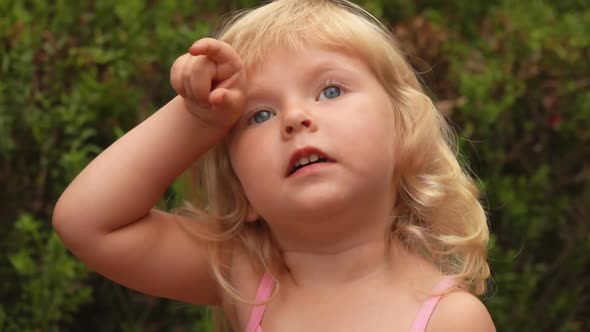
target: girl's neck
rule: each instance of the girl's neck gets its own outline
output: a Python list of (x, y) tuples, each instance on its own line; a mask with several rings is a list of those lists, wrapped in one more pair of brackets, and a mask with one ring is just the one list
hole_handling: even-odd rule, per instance
[(392, 265), (392, 256), (390, 246), (382, 235), (380, 237), (367, 239), (336, 251), (327, 252), (323, 251), (289, 251), (283, 252), (283, 259), (289, 271), (288, 275), (296, 286), (309, 287), (323, 287), (350, 284), (390, 272)]
[(284, 277), (296, 287), (323, 289), (337, 288), (342, 290), (346, 286), (351, 286), (370, 281), (383, 282), (391, 285), (395, 283), (407, 284), (413, 280), (423, 289), (430, 289), (432, 283), (443, 275), (430, 263), (396, 242), (380, 238), (375, 238), (335, 252), (289, 251), (283, 253), (283, 258), (286, 265), (289, 270)]

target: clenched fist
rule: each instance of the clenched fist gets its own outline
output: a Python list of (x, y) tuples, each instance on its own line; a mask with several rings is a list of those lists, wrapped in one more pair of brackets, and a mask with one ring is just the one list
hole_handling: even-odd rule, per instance
[(245, 72), (242, 60), (232, 47), (226, 43), (212, 38), (205, 38), (198, 41), (191, 46), (188, 53), (181, 56), (176, 60), (171, 69), (171, 84), (178, 94), (183, 97), (185, 106), (190, 112), (206, 124), (210, 126), (225, 128), (231, 127), (240, 116), (245, 104), (245, 89), (246, 81)]

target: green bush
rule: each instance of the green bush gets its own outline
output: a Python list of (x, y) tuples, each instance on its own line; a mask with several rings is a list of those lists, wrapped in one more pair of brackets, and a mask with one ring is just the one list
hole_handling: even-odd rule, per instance
[[(570, 332), (590, 330), (590, 285), (584, 277), (590, 272), (590, 235), (588, 219), (590, 206), (590, 63), (590, 38), (590, 2), (579, 0), (554, 1), (512, 0), (481, 2), (462, 0), (439, 1), (369, 0), (359, 2), (389, 22), (416, 69), (460, 135), (461, 158), (469, 164), (486, 194), (484, 198), (493, 232), (490, 260), (493, 272), (493, 288), (485, 299), (499, 331), (555, 331)], [(174, 96), (167, 77), (172, 63), (195, 40), (208, 34), (223, 12), (251, 5), (259, 1), (125, 1), (105, 0), (88, 2), (0, 0), (0, 137), (0, 215), (4, 222), (0, 226), (0, 298), (0, 331), (211, 331), (203, 308), (152, 298), (122, 288), (85, 269), (61, 244), (51, 229), (50, 219), (54, 203), (70, 181), (99, 152)], [(170, 188), (168, 207), (181, 198), (176, 185)]]
[(10, 298), (10, 303), (0, 304), (0, 331), (59, 331), (59, 323), (71, 322), (80, 305), (88, 302), (91, 298), (91, 289), (85, 282), (87, 271), (81, 263), (70, 256), (55, 233), (43, 232), (41, 223), (28, 215), (24, 215), (14, 224), (14, 230), (9, 238), (8, 253), (8, 261), (18, 280), (18, 287), (8, 287), (4, 279), (3, 299)]

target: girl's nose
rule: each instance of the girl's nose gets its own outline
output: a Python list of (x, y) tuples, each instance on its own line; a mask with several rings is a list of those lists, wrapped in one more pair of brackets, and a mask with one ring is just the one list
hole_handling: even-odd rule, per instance
[(311, 131), (315, 131), (316, 124), (314, 120), (312, 120), (311, 114), (304, 108), (300, 106), (295, 106), (297, 107), (292, 107), (284, 112), (283, 123), (282, 127), (283, 127), (282, 133), (285, 139), (300, 131), (306, 130)]

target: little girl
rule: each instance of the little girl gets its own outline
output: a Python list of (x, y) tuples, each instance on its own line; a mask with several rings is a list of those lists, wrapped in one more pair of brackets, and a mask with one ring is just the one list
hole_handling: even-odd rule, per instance
[[(370, 14), (346, 0), (278, 0), (232, 18), (215, 37), (199, 40), (171, 68), (171, 83), (179, 95), (100, 154), (68, 187), (55, 207), (53, 224), (66, 245), (86, 264), (111, 280), (145, 293), (191, 303), (220, 306), (234, 331), (494, 331), (492, 320), (477, 296), (483, 294), (489, 273), (486, 257), (489, 234), (486, 219), (474, 184), (457, 162), (455, 142), (444, 119), (426, 95), (389, 32)], [(153, 209), (167, 187), (197, 159), (203, 172), (202, 182), (207, 191), (207, 205), (188, 214), (172, 214)]]

